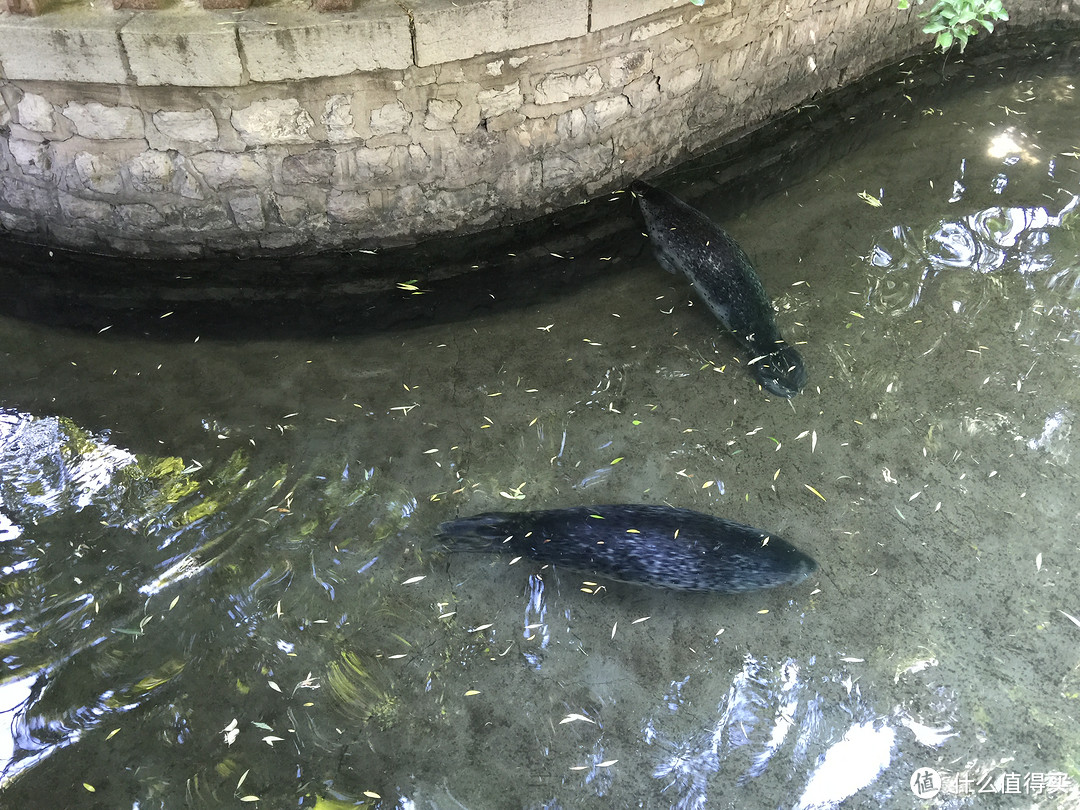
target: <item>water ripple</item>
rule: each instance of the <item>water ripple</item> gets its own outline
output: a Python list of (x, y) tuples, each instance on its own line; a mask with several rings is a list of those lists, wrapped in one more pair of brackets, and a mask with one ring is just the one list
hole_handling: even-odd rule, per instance
[(1006, 296), (1011, 283), (997, 276), (1008, 271), (1023, 279), (1025, 287), (1038, 294), (1052, 293), (1053, 300), (1067, 307), (1080, 286), (1080, 270), (1073, 231), (1079, 198), (1074, 197), (1055, 215), (1045, 207), (992, 207), (952, 220), (943, 220), (924, 230), (900, 223), (876, 241), (867, 255), (870, 268), (868, 303), (877, 313), (899, 317), (925, 304), (928, 294), (957, 314), (976, 315), (991, 301)]

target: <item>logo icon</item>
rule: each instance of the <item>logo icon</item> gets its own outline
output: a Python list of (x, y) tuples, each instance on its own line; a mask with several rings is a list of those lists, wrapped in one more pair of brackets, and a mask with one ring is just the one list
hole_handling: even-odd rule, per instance
[(930, 799), (938, 795), (942, 786), (941, 775), (933, 768), (925, 767), (915, 770), (911, 775), (909, 784), (913, 793), (920, 799)]

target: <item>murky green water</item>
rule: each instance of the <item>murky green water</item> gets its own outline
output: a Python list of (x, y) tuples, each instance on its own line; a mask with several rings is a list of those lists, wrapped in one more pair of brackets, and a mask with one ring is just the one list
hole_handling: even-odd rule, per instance
[[(1080, 526), (1074, 432), (1080, 395), (1080, 105), (1068, 58), (1011, 72), (971, 69), (985, 79), (924, 96), (919, 82), (886, 87), (887, 127), (850, 154), (745, 205), (710, 186), (711, 169), (684, 170), (659, 182), (718, 218), (751, 255), (811, 373), (807, 390), (790, 402), (763, 394), (686, 282), (662, 272), (631, 228), (610, 256), (584, 250), (523, 303), (513, 299), (514, 282), (464, 281), (391, 290), (398, 307), (457, 313), (387, 329), (246, 330), (242, 339), (191, 314), (156, 312), (138, 328), (71, 329), (0, 317), (0, 621), (3, 805), (14, 807), (538, 807), (1075, 807), (1080, 799)], [(670, 593), (611, 583), (508, 558), (448, 553), (431, 538), (438, 521), (475, 512), (613, 502), (672, 503), (775, 531), (818, 559), (820, 572), (798, 588), (730, 596)], [(923, 802), (909, 784), (932, 767), (944, 781), (941, 794)], [(406, 261), (385, 270), (404, 284), (419, 275)], [(630, 202), (617, 197), (604, 210), (629, 218)]]

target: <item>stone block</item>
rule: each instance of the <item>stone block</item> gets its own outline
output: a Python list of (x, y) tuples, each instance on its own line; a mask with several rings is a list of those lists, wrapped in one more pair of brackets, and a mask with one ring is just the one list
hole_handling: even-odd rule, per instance
[(634, 29), (631, 33), (631, 41), (636, 42), (648, 40), (679, 26), (685, 21), (682, 13), (677, 13), (659, 18), (644, 24)]
[(571, 191), (592, 180), (611, 173), (612, 152), (609, 144), (584, 144), (580, 149), (545, 156), (543, 160), (543, 182), (545, 187), (550, 189), (561, 188)]
[(297, 16), (291, 9), (260, 8), (249, 11), (240, 22), (239, 36), (251, 82), (290, 81), (310, 78), (345, 75), (357, 72), (388, 69), (401, 70), (412, 65), (412, 47), (408, 16), (402, 8), (389, 0), (376, 0), (338, 18)]
[(165, 152), (149, 150), (128, 161), (127, 168), (132, 187), (137, 191), (145, 193), (163, 193), (169, 191), (172, 187), (174, 175), (174, 167), (169, 155)]
[(595, 65), (589, 65), (583, 69), (573, 73), (557, 72), (549, 73), (537, 82), (534, 93), (534, 103), (539, 105), (563, 103), (573, 98), (592, 96), (603, 90), (603, 82)]
[(162, 135), (172, 140), (203, 144), (215, 141), (218, 136), (218, 124), (213, 114), (208, 108), (194, 111), (177, 111), (161, 110), (153, 114), (152, 119), (155, 126)]
[(286, 251), (295, 252), (297, 247), (306, 242), (308, 238), (307, 234), (301, 231), (289, 230), (277, 230), (269, 233), (260, 234), (258, 240), (261, 248), (271, 251)]
[(48, 216), (54, 211), (55, 205), (53, 201), (55, 194), (52, 189), (40, 186), (34, 181), (27, 182), (21, 178), (6, 176), (0, 176), (0, 204), (9, 209), (21, 212), (32, 212), (36, 214)]
[(131, 17), (130, 13), (115, 14), (111, 12), (104, 14), (83, 8), (64, 8), (46, 16), (32, 19), (8, 18), (0, 19), (0, 58), (6, 79), (123, 84), (129, 79), (116, 29)]
[(614, 88), (621, 88), (652, 70), (653, 62), (653, 56), (651, 50), (637, 50), (613, 58), (608, 64), (609, 74), (609, 85)]
[(241, 83), (243, 71), (236, 40), (236, 25), (228, 19), (211, 25), (204, 15), (181, 11), (138, 16), (124, 25), (119, 32), (136, 84), (146, 86), (195, 86), (199, 87), (234, 86)]
[(44, 142), (11, 138), (8, 142), (8, 148), (17, 165), (26, 173), (40, 175), (49, 169), (51, 163), (48, 145)]
[(629, 83), (624, 89), (624, 94), (628, 99), (630, 104), (639, 115), (655, 107), (661, 100), (659, 81), (653, 73), (648, 73), (643, 76)]
[(689, 40), (683, 37), (673, 37), (662, 44), (659, 50), (658, 58), (661, 63), (666, 64), (673, 63), (681, 55), (693, 48), (693, 43)]
[(287, 185), (304, 185), (308, 184), (323, 185), (328, 185), (336, 164), (336, 154), (334, 150), (324, 148), (311, 150), (300, 154), (287, 157), (282, 161), (282, 168), (281, 172), (282, 182)]
[(484, 119), (496, 118), (510, 112), (515, 112), (520, 109), (523, 99), (519, 82), (514, 83), (503, 87), (480, 91), (477, 95), (477, 101), (480, 107), (481, 114)]
[(228, 214), (223, 207), (216, 203), (210, 203), (205, 205), (189, 206), (182, 210), (181, 218), (184, 226), (190, 230), (197, 231), (218, 230), (230, 227), (231, 223)]
[(525, 149), (538, 150), (555, 145), (558, 141), (556, 130), (558, 124), (559, 116), (551, 115), (543, 118), (527, 118), (514, 132), (518, 146)]
[(53, 106), (48, 100), (41, 96), (27, 91), (19, 102), (17, 106), (19, 124), (29, 130), (39, 133), (47, 133), (53, 131), (56, 127), (56, 123)]
[(489, 119), (485, 119), (486, 125), (486, 129), (490, 132), (501, 132), (513, 129), (519, 126), (526, 120), (524, 115), (519, 112), (509, 112)]
[(112, 0), (114, 10), (122, 10), (126, 9), (139, 11), (158, 10), (163, 7), (163, 0)]
[(557, 116), (556, 133), (562, 141), (571, 141), (584, 138), (586, 130), (587, 120), (584, 110), (577, 107)]
[(113, 217), (113, 208), (111, 204), (103, 201), (86, 199), (60, 191), (58, 198), (60, 208), (64, 215), (71, 219), (85, 219), (100, 223), (109, 223)]
[(624, 117), (630, 112), (631, 108), (628, 98), (622, 95), (600, 99), (585, 106), (584, 110), (587, 118), (597, 131), (603, 131)]
[(112, 157), (105, 155), (97, 155), (86, 152), (78, 152), (72, 162), (80, 187), (104, 194), (111, 195), (121, 193), (123, 186), (119, 163)]
[(354, 127), (354, 122), (349, 96), (342, 94), (334, 94), (325, 102), (322, 123), (325, 129), (328, 141), (332, 143), (341, 143), (357, 139), (359, 136)]
[(700, 81), (702, 74), (702, 65), (697, 65), (671, 75), (661, 75), (660, 80), (661, 88), (664, 94), (670, 98), (677, 97), (686, 93)]
[(466, 59), (485, 53), (496, 53), (585, 35), (588, 31), (588, 0), (425, 0), (410, 3), (415, 30), (416, 64), (421, 67)]
[(139, 230), (143, 230), (160, 226), (164, 221), (162, 214), (155, 208), (149, 204), (138, 203), (117, 206), (116, 211), (122, 225)]
[(344, 191), (331, 193), (327, 201), (327, 212), (330, 217), (339, 222), (348, 223), (356, 223), (371, 219), (373, 213), (369, 193)]
[(249, 188), (269, 185), (271, 178), (267, 158), (263, 154), (204, 152), (192, 156), (191, 161), (192, 165), (209, 187), (214, 189), (231, 188)]
[(376, 136), (403, 133), (412, 121), (412, 115), (400, 101), (394, 101), (372, 111), (369, 118), (369, 127), (372, 135)]
[(203, 9), (210, 10), (222, 10), (227, 9), (231, 10), (242, 9), (247, 9), (250, 5), (250, 0), (200, 0)]
[(259, 231), (265, 227), (265, 218), (262, 208), (262, 202), (258, 194), (248, 194), (234, 197), (228, 200), (228, 204), (235, 223), (243, 231)]
[(231, 122), (243, 141), (250, 145), (262, 145), (312, 142), (307, 133), (316, 125), (311, 116), (300, 104), (297, 99), (273, 99), (255, 102), (247, 107), (232, 111)]
[(598, 31), (646, 17), (653, 14), (673, 8), (684, 8), (688, 0), (635, 0), (631, 3), (624, 0), (592, 0), (592, 31)]
[(433, 98), (428, 101), (427, 112), (424, 124), (425, 129), (432, 130), (439, 130), (452, 128), (454, 120), (460, 111), (462, 106), (460, 102), (455, 99), (447, 99)]
[(358, 189), (368, 185), (377, 178), (391, 177), (399, 173), (402, 166), (406, 165), (409, 155), (409, 149), (403, 145), (393, 147), (361, 147), (340, 153), (334, 166), (333, 184), (336, 189)]
[(281, 195), (277, 195), (275, 200), (279, 217), (284, 224), (291, 227), (300, 225), (311, 217), (311, 206), (304, 198), (300, 197)]
[(323, 12), (347, 12), (353, 10), (353, 0), (315, 0), (315, 6), (318, 11)]
[(63, 109), (63, 115), (72, 122), (77, 134), (90, 139), (105, 140), (142, 138), (144, 134), (144, 125), (141, 111), (133, 107), (109, 107), (96, 102), (82, 103), (70, 102)]

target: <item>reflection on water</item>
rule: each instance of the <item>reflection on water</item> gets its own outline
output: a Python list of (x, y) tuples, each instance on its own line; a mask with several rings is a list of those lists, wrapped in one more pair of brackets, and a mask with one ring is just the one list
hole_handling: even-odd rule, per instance
[[(716, 784), (729, 786), (725, 795), (733, 795), (732, 785), (745, 795), (749, 785), (771, 770), (790, 783), (793, 808), (831, 807), (875, 782), (894, 760), (919, 759), (957, 734), (952, 727), (957, 712), (955, 696), (936, 686), (927, 670), (938, 662), (920, 660), (895, 675), (913, 695), (885, 713), (874, 695), (864, 695), (862, 687), (850, 670), (820, 666), (813, 655), (804, 665), (791, 658), (774, 665), (748, 655), (717, 709), (715, 724), (681, 741), (668, 739), (653, 718), (645, 726), (644, 741), (668, 753), (656, 767), (652, 776), (661, 780), (674, 808), (707, 808)], [(685, 700), (667, 703), (670, 713), (678, 712)], [(687, 683), (671, 684), (679, 692)]]
[[(955, 273), (1008, 274), (1024, 279), (1027, 290), (1050, 290), (1069, 296), (1080, 293), (1080, 261), (1063, 264), (1054, 257), (1064, 255), (1073, 244), (1071, 232), (1080, 198), (1073, 196), (1061, 210), (1052, 215), (1042, 206), (1031, 208), (991, 208), (967, 215), (956, 221), (943, 221), (921, 233), (906, 225), (895, 225), (887, 236), (872, 247), (870, 263), (883, 271), (874, 277), (870, 297), (871, 304), (878, 313), (897, 316), (916, 308), (932, 286), (937, 282), (946, 293), (955, 282), (942, 276)], [(973, 298), (964, 279), (959, 280), (960, 288), (968, 294), (945, 302), (954, 314), (975, 315), (987, 305), (989, 296), (1007, 294), (1005, 287), (1012, 279), (990, 278), (981, 283)], [(1053, 251), (1050, 244), (1053, 237), (1068, 244)], [(1059, 314), (1067, 315), (1076, 308), (1074, 304)], [(1072, 339), (1077, 337), (1077, 325), (1073, 324)], [(1037, 277), (1052, 270), (1046, 280)]]
[[(665, 182), (720, 219), (750, 253), (811, 371), (807, 389), (790, 403), (767, 395), (738, 366), (745, 361), (682, 281), (663, 272), (628, 234), (623, 262), (586, 267), (580, 280), (515, 301), (512, 287), (423, 285), (423, 296), (455, 299), (454, 313), (386, 331), (316, 329), (306, 338), (231, 339), (225, 327), (201, 333), (195, 320), (142, 319), (140, 329), (86, 334), (0, 317), (0, 708), (4, 806), (409, 808), (568, 807), (1077, 807), (1078, 630), (1074, 426), (1080, 383), (1076, 217), (1079, 182), (1071, 76), (1025, 77), (920, 101), (916, 86), (889, 90), (895, 118), (863, 147), (734, 214), (732, 195), (709, 190), (712, 167), (685, 169)], [(776, 530), (818, 559), (822, 569), (802, 587), (736, 596), (656, 592), (513, 558), (453, 553), (432, 539), (436, 524), (462, 514), (605, 502), (669, 503)]]

